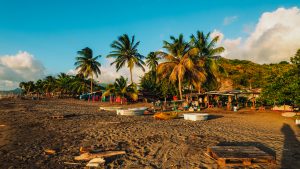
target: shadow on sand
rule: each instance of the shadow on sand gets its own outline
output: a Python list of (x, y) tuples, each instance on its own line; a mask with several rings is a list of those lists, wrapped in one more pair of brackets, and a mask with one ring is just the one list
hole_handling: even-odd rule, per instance
[(225, 116), (219, 115), (209, 115), (208, 118), (208, 120), (212, 120), (224, 117)]
[[(291, 127), (288, 124), (284, 123), (281, 129), (281, 131), (284, 135), (284, 142), (282, 154), (281, 164), (281, 168), (289, 169), (292, 168), (300, 168), (300, 143)], [(299, 125), (298, 126), (299, 128)]]

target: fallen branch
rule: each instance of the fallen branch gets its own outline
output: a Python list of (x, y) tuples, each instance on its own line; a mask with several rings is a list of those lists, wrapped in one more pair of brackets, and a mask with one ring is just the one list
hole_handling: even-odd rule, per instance
[(88, 161), (94, 158), (98, 158), (109, 157), (117, 155), (122, 155), (126, 153), (125, 151), (105, 151), (107, 152), (93, 153), (84, 153), (79, 156), (77, 156), (73, 159), (78, 160)]
[(64, 164), (71, 165), (81, 165), (81, 163), (68, 162), (64, 162)]

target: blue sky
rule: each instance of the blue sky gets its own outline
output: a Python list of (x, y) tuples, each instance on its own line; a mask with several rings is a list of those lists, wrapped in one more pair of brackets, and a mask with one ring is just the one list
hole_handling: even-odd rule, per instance
[[(48, 73), (53, 74), (60, 72), (65, 72), (73, 68), (74, 59), (77, 51), (85, 47), (89, 47), (93, 49), (95, 54), (102, 54), (101, 63), (106, 64), (105, 56), (110, 52), (110, 44), (120, 35), (126, 33), (130, 35), (135, 35), (137, 40), (141, 41), (139, 48), (141, 54), (145, 55), (151, 51), (161, 49), (163, 40), (168, 40), (170, 35), (176, 35), (183, 33), (187, 37), (199, 30), (206, 32), (212, 31), (216, 29), (220, 31), (228, 38), (235, 38), (248, 36), (243, 29), (246, 27), (254, 27), (262, 13), (269, 11), (273, 11), (280, 7), (291, 8), (289, 7), (300, 6), (300, 0), (235, 0), (227, 1), (213, 0), (215, 1), (199, 0), (116, 0), (104, 1), (98, 0), (25, 0), (0, 0), (0, 56), (9, 55), (13, 55), (20, 51), (26, 51), (42, 62)], [(228, 18), (228, 23), (224, 24), (224, 18)]]

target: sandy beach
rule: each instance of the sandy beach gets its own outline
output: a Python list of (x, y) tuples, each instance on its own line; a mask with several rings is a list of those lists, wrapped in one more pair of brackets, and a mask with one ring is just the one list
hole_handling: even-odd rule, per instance
[[(210, 145), (253, 145), (276, 155), (276, 164), (253, 166), (253, 168), (300, 168), (300, 129), (291, 118), (282, 117), (280, 112), (262, 111), (255, 111), (248, 109), (243, 109), (236, 112), (227, 111), (220, 109), (207, 109), (202, 111), (213, 116), (209, 120), (196, 122), (179, 119), (164, 121), (156, 120), (151, 116), (117, 116), (115, 112), (99, 111), (101, 104), (68, 99), (54, 100), (22, 100), (18, 99), (10, 100), (0, 100), (0, 168), (83, 168), (86, 163), (75, 165), (64, 164), (67, 162), (76, 162), (73, 158), (79, 154), (79, 147), (90, 147), (103, 150), (124, 150), (127, 154), (106, 158), (105, 168), (217, 168), (217, 163), (203, 154)], [(74, 115), (64, 119), (52, 119), (51, 115), (69, 115)], [(56, 155), (45, 155), (44, 149), (56, 149)], [(143, 106), (148, 105), (139, 103), (131, 106)]]

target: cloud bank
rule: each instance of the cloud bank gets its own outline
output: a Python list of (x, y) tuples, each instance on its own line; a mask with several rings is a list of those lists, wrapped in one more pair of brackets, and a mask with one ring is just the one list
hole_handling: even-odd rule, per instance
[[(102, 74), (97, 77), (99, 78), (95, 78), (96, 81), (100, 83), (112, 83), (116, 80), (115, 79), (120, 77), (121, 76), (125, 76), (123, 77), (128, 78), (128, 82), (130, 82), (130, 74), (129, 70), (126, 66), (121, 69), (117, 72), (116, 71), (115, 65), (112, 65), (111, 67), (110, 63), (113, 62), (113, 59), (109, 58), (111, 59), (107, 59), (107, 63), (102, 65), (100, 68)], [(148, 71), (146, 65), (145, 67), (146, 71), (144, 72), (139, 68), (138, 67), (134, 67), (133, 72), (133, 81), (137, 83), (144, 74), (144, 73)], [(74, 75), (77, 74), (77, 70), (72, 69), (68, 71), (68, 74)]]
[(10, 55), (0, 56), (0, 90), (7, 90), (17, 88), (20, 81), (28, 81), (32, 80), (33, 81), (44, 76), (45, 72), (45, 69), (43, 65), (40, 61), (36, 60), (33, 55), (25, 51), (21, 51), (14, 55)]
[[(245, 38), (239, 37), (235, 39), (230, 39), (222, 38), (221, 44), (226, 48), (226, 52), (223, 55), (228, 58), (233, 59), (244, 59), (249, 60), (260, 63), (277, 63), (284, 60), (287, 61), (295, 54), (296, 50), (300, 48), (300, 9), (296, 7), (291, 8), (279, 8), (272, 12), (266, 12), (262, 14), (260, 18), (253, 31), (249, 33), (248, 37)], [(224, 37), (222, 33), (215, 30), (213, 34), (220, 34)]]

